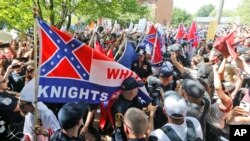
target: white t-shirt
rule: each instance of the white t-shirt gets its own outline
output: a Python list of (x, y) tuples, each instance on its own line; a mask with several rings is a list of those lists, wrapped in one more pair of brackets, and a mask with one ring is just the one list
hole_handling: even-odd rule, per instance
[[(183, 122), (183, 124), (179, 125), (174, 124), (170, 123), (165, 124), (164, 126), (168, 126), (167, 125), (172, 127), (172, 128), (175, 132), (180, 138), (181, 139), (184, 141), (186, 141), (187, 133), (187, 126), (186, 122)], [(202, 139), (203, 139), (203, 134), (201, 126), (198, 120), (192, 117), (186, 117), (186, 121), (188, 118), (193, 124), (195, 128), (196, 134), (196, 136)], [(158, 141), (171, 141), (169, 137), (160, 129), (159, 129), (152, 131), (152, 132), (150, 136), (154, 136), (158, 138)]]

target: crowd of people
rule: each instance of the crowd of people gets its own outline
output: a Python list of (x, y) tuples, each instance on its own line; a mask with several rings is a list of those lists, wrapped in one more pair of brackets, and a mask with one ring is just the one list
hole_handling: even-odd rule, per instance
[[(244, 34), (239, 31), (235, 39), (235, 50), (237, 54), (236, 58), (224, 54), (217, 49), (214, 45), (214, 41), (206, 42), (206, 38), (204, 28), (200, 38), (198, 47), (193, 47), (191, 42), (185, 39), (174, 39), (176, 32), (172, 30), (165, 29), (165, 52), (162, 52), (163, 58), (161, 65), (155, 66), (151, 64), (152, 52), (144, 48), (139, 47), (143, 34), (139, 33), (126, 33), (127, 41), (134, 43), (134, 48), (137, 54), (137, 58), (131, 65), (131, 69), (140, 77), (142, 81), (138, 81), (132, 77), (126, 78), (121, 85), (121, 92), (116, 99), (109, 101), (107, 109), (101, 109), (100, 104), (88, 104), (84, 102), (78, 102), (55, 104), (39, 102), (35, 103), (35, 91), (33, 45), (31, 36), (18, 42), (14, 41), (1, 47), (0, 56), (0, 139), (4, 141), (14, 141), (18, 140), (27, 141), (32, 141), (36, 138), (40, 141), (50, 140), (53, 141), (59, 141), (104, 140), (102, 136), (109, 136), (112, 141), (147, 141), (182, 141), (189, 140), (220, 141), (229, 140), (229, 125), (235, 125), (250, 124), (250, 35), (250, 30), (246, 27)], [(96, 32), (89, 31), (87, 27), (83, 33), (75, 32), (71, 33), (73, 37), (83, 42), (92, 46), (93, 35), (99, 41), (105, 52), (112, 51), (119, 59), (119, 49), (125, 30), (116, 31), (112, 33), (105, 31), (105, 27), (99, 26)], [(138, 100), (138, 87), (146, 86), (147, 91), (152, 99), (151, 103), (143, 107)], [(104, 124), (102, 122), (97, 128), (94, 124), (99, 117), (95, 117), (100, 109), (102, 117), (102, 110), (106, 110), (111, 114), (107, 118)], [(35, 104), (37, 104), (38, 121), (34, 123), (35, 115)], [(231, 29), (225, 29), (224, 33), (218, 34), (215, 39), (222, 34), (228, 34)], [(87, 134), (93, 135), (90, 138)], [(190, 53), (190, 49), (195, 50)]]

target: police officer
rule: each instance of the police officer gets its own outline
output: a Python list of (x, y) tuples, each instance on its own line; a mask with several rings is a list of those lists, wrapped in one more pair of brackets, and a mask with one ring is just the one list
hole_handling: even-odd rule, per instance
[[(19, 94), (15, 92), (12, 92), (5, 90), (9, 88), (7, 86), (8, 80), (4, 79), (4, 78), (1, 74), (0, 76), (0, 137), (2, 141), (5, 141), (9, 140), (18, 141), (22, 138), (23, 134), (19, 134), (20, 132), (22, 133), (23, 124), (24, 118), (21, 116), (18, 104), (18, 100)], [(11, 131), (14, 136), (15, 134), (15, 137), (11, 136), (7, 136), (10, 134)]]
[(152, 74), (152, 71), (151, 64), (145, 59), (146, 51), (142, 49), (140, 51), (139, 49), (138, 56), (138, 60), (137, 60), (132, 63), (131, 70), (132, 70), (143, 80), (145, 80), (148, 76)]
[(163, 92), (165, 92), (169, 90), (175, 90), (176, 84), (174, 80), (173, 74), (174, 75), (173, 69), (167, 66), (163, 67), (162, 67), (159, 72), (159, 76), (161, 84), (160, 87), (162, 88)]
[(138, 99), (138, 87), (144, 86), (143, 85), (143, 83), (139, 83), (132, 77), (126, 78), (123, 82), (121, 86), (122, 92), (121, 94), (114, 104), (111, 109), (114, 121), (116, 122), (114, 124), (115, 130), (112, 136), (112, 140), (115, 141), (124, 141), (126, 140), (126, 136), (124, 132), (123, 121), (123, 117), (128, 108), (134, 107), (140, 109), (142, 109), (142, 107)]
[(83, 138), (80, 136), (78, 134), (80, 128), (83, 124), (83, 120), (82, 118), (86, 113), (87, 105), (83, 102), (71, 102), (73, 103), (68, 103), (63, 106), (60, 110), (58, 114), (58, 118), (60, 125), (62, 129), (57, 131), (51, 136), (50, 141), (83, 141)]

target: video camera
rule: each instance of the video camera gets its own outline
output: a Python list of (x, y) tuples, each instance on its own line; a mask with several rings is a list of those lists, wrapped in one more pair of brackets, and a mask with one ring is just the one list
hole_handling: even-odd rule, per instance
[(160, 82), (159, 78), (153, 76), (149, 76), (147, 79), (148, 85), (148, 91), (150, 95), (150, 96), (152, 99), (152, 105), (155, 106), (160, 104), (160, 99), (161, 95), (160, 92), (161, 88), (160, 86)]

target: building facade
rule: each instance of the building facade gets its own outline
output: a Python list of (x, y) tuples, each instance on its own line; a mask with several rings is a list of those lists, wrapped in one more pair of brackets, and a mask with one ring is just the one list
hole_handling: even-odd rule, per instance
[(140, 0), (138, 1), (142, 4), (146, 4), (149, 5), (150, 8), (153, 13), (156, 22), (161, 24), (163, 25), (167, 25), (171, 23), (172, 14), (173, 8), (173, 0)]

